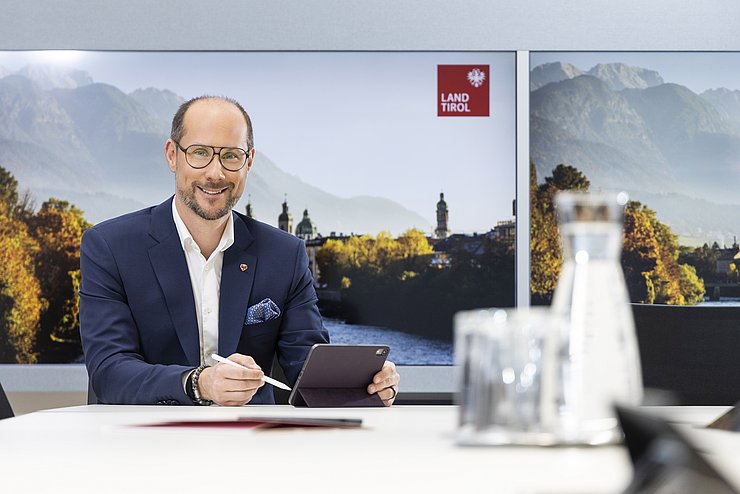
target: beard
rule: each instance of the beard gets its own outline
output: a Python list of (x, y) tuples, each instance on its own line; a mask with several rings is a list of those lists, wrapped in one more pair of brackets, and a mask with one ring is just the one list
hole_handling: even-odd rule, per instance
[[(233, 194), (233, 189), (230, 187), (222, 193), (225, 195), (226, 201), (222, 208), (210, 212), (205, 210), (198, 202), (196, 198), (196, 192), (197, 184), (194, 183), (190, 189), (182, 188), (178, 189), (178, 193), (182, 199), (183, 203), (197, 215), (206, 220), (216, 220), (223, 217), (230, 212), (238, 201), (239, 197)], [(228, 184), (214, 184), (210, 186), (216, 188), (228, 187)]]

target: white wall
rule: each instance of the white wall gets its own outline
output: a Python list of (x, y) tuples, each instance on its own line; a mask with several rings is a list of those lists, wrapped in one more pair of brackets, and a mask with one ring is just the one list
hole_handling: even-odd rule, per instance
[(4, 0), (2, 8), (4, 21), (0, 36), (0, 49), (40, 49), (44, 48), (122, 50), (150, 49), (173, 50), (460, 50), (740, 50), (740, 3), (729, 0), (688, 1), (684, 0), (497, 0), (259, 0), (157, 0), (102, 1), (96, 0)]

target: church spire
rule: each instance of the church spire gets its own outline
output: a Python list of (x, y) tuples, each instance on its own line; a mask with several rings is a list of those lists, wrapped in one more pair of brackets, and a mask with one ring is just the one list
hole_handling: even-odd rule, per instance
[(448, 210), (446, 201), (444, 199), (444, 194), (440, 191), (440, 198), (437, 204), (436, 213), (437, 222), (437, 226), (434, 233), (436, 238), (441, 239), (445, 238), (449, 235), (448, 220)]
[(279, 229), (285, 231), (289, 233), (293, 233), (293, 219), (291, 215), (288, 210), (287, 198), (287, 194), (285, 194), (285, 198), (282, 207), (282, 212), (279, 216), (278, 221), (278, 225)]

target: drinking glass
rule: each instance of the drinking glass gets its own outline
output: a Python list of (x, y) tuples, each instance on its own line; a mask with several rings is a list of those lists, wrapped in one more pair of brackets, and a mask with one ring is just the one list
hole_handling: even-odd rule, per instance
[(534, 445), (549, 445), (558, 443), (558, 438), (553, 432), (557, 427), (557, 413), (554, 396), (556, 374), (553, 337), (559, 333), (557, 318), (545, 307), (516, 309), (484, 309), (459, 312), (455, 317), (455, 355), (458, 391), (456, 400), (459, 407), (457, 443), (467, 445), (500, 445), (511, 444)]

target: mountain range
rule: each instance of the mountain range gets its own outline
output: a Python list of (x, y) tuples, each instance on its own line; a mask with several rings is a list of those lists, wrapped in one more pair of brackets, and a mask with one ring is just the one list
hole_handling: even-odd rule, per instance
[(740, 91), (721, 88), (698, 94), (679, 84), (665, 82), (657, 71), (617, 63), (596, 65), (587, 72), (567, 63), (554, 62), (533, 67), (530, 76), (530, 157), (533, 161), (540, 181), (559, 163), (570, 164), (582, 171), (592, 183), (591, 189), (622, 189), (657, 212), (659, 218), (670, 226), (684, 244), (718, 243), (730, 245), (740, 230), (740, 197), (737, 193), (740, 180)]
[[(174, 192), (174, 181), (164, 158), (164, 143), (169, 134), (172, 116), (184, 99), (168, 89), (142, 88), (127, 94), (113, 85), (96, 82), (84, 71), (41, 65), (33, 65), (14, 72), (0, 66), (0, 165), (11, 172), (19, 182), (21, 190), (28, 189), (39, 204), (51, 196), (67, 200), (84, 210), (86, 219), (94, 223), (123, 213), (159, 203)], [(287, 197), (296, 225), (306, 208), (319, 233), (375, 233), (385, 229), (397, 234), (413, 226), (429, 232), (432, 225), (420, 215), (387, 198), (374, 196), (340, 197), (341, 191), (325, 191), (281, 170), (269, 157), (258, 151), (245, 194), (236, 207), (243, 212), (249, 199), (259, 220), (276, 226), (282, 203)], [(433, 193), (430, 197), (430, 209), (434, 208), (435, 198)]]

